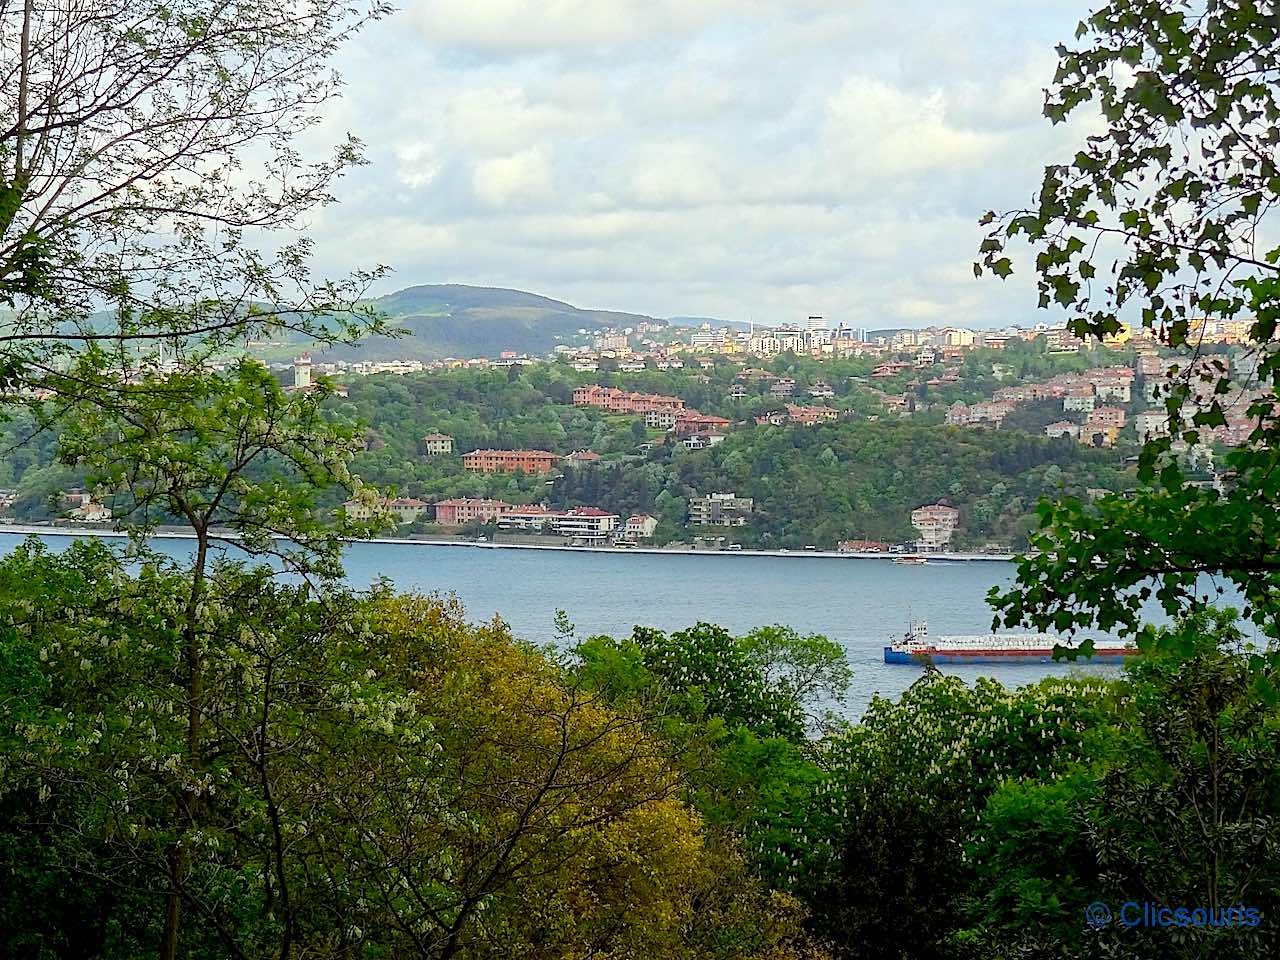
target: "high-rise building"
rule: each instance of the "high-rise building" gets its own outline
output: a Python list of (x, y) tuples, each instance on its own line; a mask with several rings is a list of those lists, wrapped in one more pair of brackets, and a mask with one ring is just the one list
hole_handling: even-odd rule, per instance
[(295, 359), (293, 370), (293, 385), (295, 390), (309, 390), (311, 386), (311, 371), (312, 363), (309, 353), (304, 353), (299, 357)]

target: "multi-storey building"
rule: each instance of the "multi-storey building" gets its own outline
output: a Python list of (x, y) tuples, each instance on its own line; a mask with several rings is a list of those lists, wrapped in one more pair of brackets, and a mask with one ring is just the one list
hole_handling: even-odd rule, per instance
[(453, 437), (439, 433), (427, 434), (423, 439), (424, 448), (427, 456), (437, 456), (448, 455), (453, 452), (454, 442)]
[(517, 508), (513, 505), (500, 500), (456, 498), (439, 501), (434, 505), (436, 522), (443, 526), (458, 526), (475, 521), (486, 523), (497, 519), (507, 513)]
[(917, 545), (919, 550), (941, 550), (948, 544), (958, 524), (959, 510), (943, 504), (922, 506), (911, 513), (911, 522), (919, 534)]
[(1101, 378), (1093, 381), (1095, 396), (1100, 400), (1110, 400), (1125, 403), (1131, 402), (1131, 384), (1127, 380), (1107, 378)]
[(463, 456), (464, 470), (486, 473), (522, 471), (526, 473), (547, 473), (553, 470), (559, 456), (551, 452), (538, 450), (501, 450), (483, 449), (469, 452)]
[(497, 522), (500, 529), (540, 532), (548, 528), (555, 513), (545, 506), (541, 505), (527, 505), (515, 507), (498, 517)]
[(741, 526), (746, 524), (748, 515), (752, 512), (754, 504), (753, 499), (738, 497), (732, 493), (716, 493), (704, 496), (694, 497), (689, 500), (689, 523), (696, 525), (714, 525)]
[(1094, 409), (1096, 399), (1091, 388), (1073, 388), (1063, 399), (1063, 411), (1089, 412)]
[(553, 520), (554, 529), (562, 535), (583, 542), (601, 541), (607, 538), (618, 525), (620, 519), (618, 515), (593, 507), (580, 507), (558, 513)]
[(376, 517), (389, 515), (399, 523), (405, 524), (414, 522), (430, 506), (426, 502), (413, 498), (398, 498), (394, 499), (380, 498), (371, 503), (359, 500), (350, 500), (344, 504), (343, 511), (347, 519), (355, 521), (370, 521)]
[(1099, 407), (1088, 413), (1086, 420), (1086, 426), (1113, 426), (1118, 429), (1124, 427), (1126, 420), (1125, 412), (1121, 409), (1113, 407)]
[(414, 498), (398, 498), (387, 501), (386, 507), (400, 524), (413, 523), (429, 505), (425, 502)]
[(577, 388), (573, 391), (572, 402), (580, 406), (594, 406), (615, 413), (634, 413), (645, 414), (655, 411), (679, 411), (684, 409), (684, 401), (679, 398), (670, 396), (629, 392), (614, 388), (597, 385), (590, 385)]
[(679, 415), (675, 410), (652, 410), (644, 414), (645, 423), (648, 427), (656, 429), (669, 430), (675, 426)]
[(633, 541), (651, 538), (656, 530), (657, 520), (652, 516), (644, 514), (630, 516), (626, 521), (623, 530), (624, 538)]
[(1139, 440), (1144, 442), (1150, 439), (1164, 436), (1168, 434), (1168, 415), (1164, 412), (1151, 411), (1138, 414), (1133, 419), (1135, 430)]
[(1078, 437), (1080, 432), (1080, 425), (1069, 421), (1059, 421), (1045, 426), (1045, 435), (1051, 438), (1067, 436), (1074, 438)]
[(676, 415), (674, 423), (674, 430), (678, 436), (682, 436), (711, 431), (719, 432), (729, 427), (732, 422), (727, 419), (711, 415), (702, 414), (695, 411), (687, 411)]
[(1119, 428), (1113, 425), (1099, 424), (1085, 424), (1080, 430), (1079, 439), (1082, 444), (1093, 447), (1113, 447), (1119, 435)]

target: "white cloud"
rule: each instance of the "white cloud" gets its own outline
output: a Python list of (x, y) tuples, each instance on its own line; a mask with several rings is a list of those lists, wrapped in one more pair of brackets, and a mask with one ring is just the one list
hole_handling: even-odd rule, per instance
[(941, 5), (925, 0), (900, 0), (893, 7), (833, 0), (421, 0), (360, 39), (343, 63), (347, 95), (322, 132), (331, 137), (352, 130), (369, 143), (369, 163), (341, 183), (342, 205), (324, 212), (312, 229), (322, 266), (336, 273), (354, 266), (352, 253), (397, 267), (387, 289), (422, 282), (473, 282), (525, 288), (589, 305), (668, 315), (693, 314), (782, 321), (815, 312), (869, 326), (936, 322), (1004, 323), (1035, 316), (1025, 273), (1004, 285), (971, 277), (982, 211), (1025, 202), (1046, 162), (1062, 154), (1080, 133), (1040, 118), (1041, 89), (1054, 69), (1053, 43), (1070, 36), (1079, 13), (1065, 0), (1045, 0), (1016, 18), (1014, 0), (971, 0)]
[(418, 189), (428, 186), (440, 173), (442, 165), (434, 145), (428, 141), (415, 141), (398, 146), (395, 151), (398, 162), (398, 176), (401, 182), (412, 189)]
[(827, 120), (823, 135), (833, 153), (859, 174), (908, 176), (938, 169), (952, 171), (988, 160), (1001, 145), (999, 137), (959, 126), (951, 119), (947, 95), (937, 88), (922, 94), (911, 93), (874, 78), (856, 76), (848, 78), (827, 102)]
[(496, 208), (528, 206), (549, 197), (552, 191), (553, 173), (550, 148), (537, 146), (511, 154), (487, 159), (476, 164), (473, 174), (473, 186), (477, 197), (487, 206)]
[(409, 5), (408, 17), (429, 43), (497, 53), (620, 46), (684, 36), (729, 17), (766, 17), (785, 11), (807, 13), (842, 4), (837, 0), (619, 0), (424, 0)]

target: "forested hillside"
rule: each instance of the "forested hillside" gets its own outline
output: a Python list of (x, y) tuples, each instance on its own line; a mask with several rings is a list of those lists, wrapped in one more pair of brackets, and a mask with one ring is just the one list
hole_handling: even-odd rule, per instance
[[(1087, 498), (1089, 490), (1122, 491), (1133, 482), (1119, 450), (1090, 450), (1067, 438), (1052, 439), (1019, 429), (989, 431), (943, 426), (934, 411), (908, 416), (887, 413), (856, 377), (867, 361), (820, 363), (782, 360), (779, 364), (803, 387), (826, 376), (839, 392), (830, 402), (844, 418), (815, 426), (755, 424), (754, 417), (785, 406), (762, 382), (750, 384), (746, 399), (729, 398), (739, 368), (727, 363), (711, 370), (582, 374), (564, 364), (352, 378), (347, 398), (332, 397), (325, 407), (333, 418), (358, 424), (365, 442), (351, 469), (366, 482), (401, 495), (431, 500), (453, 497), (496, 497), (515, 503), (545, 502), (555, 506), (597, 506), (620, 514), (649, 513), (661, 520), (656, 542), (685, 539), (699, 532), (685, 527), (689, 497), (728, 491), (756, 500), (750, 524), (732, 531), (734, 541), (761, 547), (834, 547), (841, 539), (911, 540), (910, 511), (941, 499), (962, 510), (957, 546), (1025, 546), (1036, 499), (1042, 496)], [(681, 396), (690, 407), (735, 421), (724, 442), (707, 450), (687, 450), (636, 415), (609, 414), (570, 402), (574, 386), (596, 381)], [(52, 462), (54, 430), (10, 455), (0, 468), (19, 494), (10, 514), (26, 520), (56, 515), (56, 493), (78, 482), (78, 475)], [(460, 452), (487, 447), (543, 449), (562, 455), (585, 449), (602, 455), (601, 461), (568, 469), (554, 483), (541, 476), (476, 474), (463, 470)], [(453, 456), (426, 457), (421, 438), (432, 432), (448, 433), (456, 442)], [(29, 421), (9, 425), (9, 436), (17, 440)], [(980, 373), (967, 382), (977, 391), (985, 379)]]
[[(367, 451), (357, 456), (352, 468), (370, 483), (393, 487), (399, 494), (428, 499), (451, 496), (496, 496), (517, 502), (546, 501), (558, 506), (591, 505), (620, 513), (649, 512), (663, 520), (661, 539), (681, 538), (688, 497), (713, 492), (733, 492), (757, 500), (751, 524), (733, 533), (744, 544), (784, 547), (834, 544), (848, 538), (911, 540), (910, 510), (944, 498), (962, 510), (961, 543), (977, 546), (993, 541), (1023, 545), (1038, 496), (1086, 495), (1089, 489), (1123, 490), (1131, 480), (1116, 451), (1091, 451), (1068, 439), (1050, 439), (1020, 431), (985, 431), (945, 427), (925, 419), (888, 417), (854, 387), (839, 400), (854, 418), (812, 427), (757, 425), (751, 419), (756, 412), (783, 406), (775, 397), (757, 396), (736, 403), (727, 399), (731, 373), (724, 380), (673, 371), (610, 377), (636, 389), (673, 391), (695, 407), (739, 420), (722, 444), (705, 450), (685, 450), (670, 442), (640, 449), (661, 434), (645, 428), (639, 416), (609, 415), (569, 403), (573, 386), (591, 379), (557, 364), (517, 372), (462, 371), (407, 377), (378, 376), (351, 382), (349, 401), (333, 401), (335, 409), (369, 424)], [(485, 476), (463, 472), (459, 457), (426, 458), (420, 439), (432, 431), (452, 435), (459, 451), (482, 447), (546, 449), (563, 454), (587, 448), (603, 455), (601, 462), (566, 470), (564, 478), (549, 486), (544, 477)], [(857, 411), (876, 408), (875, 421)]]

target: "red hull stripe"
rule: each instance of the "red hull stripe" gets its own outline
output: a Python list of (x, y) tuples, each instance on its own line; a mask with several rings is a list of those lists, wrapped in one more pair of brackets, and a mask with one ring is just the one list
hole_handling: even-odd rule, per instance
[[(1006, 649), (978, 648), (972, 649), (938, 648), (929, 648), (918, 651), (909, 651), (903, 650), (899, 652), (934, 656), (963, 657), (1005, 657), (1012, 658), (1053, 656), (1054, 647), (1012, 650)], [(1139, 650), (1132, 648), (1095, 648), (1093, 656), (1137, 656)]]

